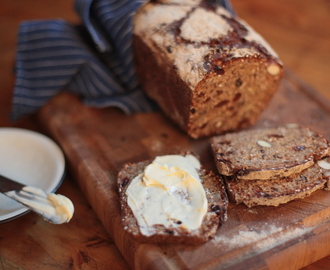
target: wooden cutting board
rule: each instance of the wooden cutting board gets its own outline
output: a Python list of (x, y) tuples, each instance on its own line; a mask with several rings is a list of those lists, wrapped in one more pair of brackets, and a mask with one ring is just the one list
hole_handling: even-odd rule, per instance
[[(212, 153), (207, 139), (194, 140), (189, 138), (159, 112), (127, 116), (116, 109), (92, 109), (85, 106), (74, 96), (63, 93), (55, 98), (40, 111), (39, 118), (49, 134), (60, 144), (66, 155), (70, 169), (88, 200), (106, 229), (131, 267), (137, 269), (299, 269), (329, 254), (330, 236), (330, 192), (321, 190), (302, 200), (293, 201), (278, 207), (258, 207), (248, 208), (243, 205), (230, 204), (228, 208), (228, 219), (218, 231), (215, 238), (204, 245), (196, 246), (170, 245), (159, 246), (139, 243), (126, 234), (121, 223), (120, 211), (116, 181), (117, 172), (125, 162), (134, 162), (182, 150), (191, 150), (200, 155), (202, 163), (207, 167), (214, 170)], [(330, 103), (304, 84), (292, 74), (287, 71), (278, 92), (256, 126), (270, 126), (288, 123), (298, 123), (310, 126), (330, 139)]]

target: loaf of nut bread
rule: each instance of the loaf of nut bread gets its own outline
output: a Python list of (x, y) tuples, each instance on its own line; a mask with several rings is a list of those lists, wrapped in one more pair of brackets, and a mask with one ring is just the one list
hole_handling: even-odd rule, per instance
[[(206, 196), (206, 212), (199, 227), (194, 229), (189, 229), (185, 223), (185, 216), (189, 216), (193, 214), (188, 210), (182, 213), (182, 216), (175, 216), (171, 210), (163, 210), (170, 207), (174, 195), (181, 196), (181, 203), (191, 205), (193, 200), (190, 193), (173, 186), (167, 190), (169, 195), (170, 201), (166, 201), (161, 195), (153, 197), (148, 191), (143, 190), (137, 191), (138, 194), (133, 196), (139, 196), (144, 193), (147, 196), (136, 199), (133, 204), (136, 209), (131, 207), (129, 203), (129, 197), (132, 191), (128, 190), (133, 181), (141, 181), (138, 186), (145, 186), (144, 174), (147, 166), (151, 164), (152, 160), (130, 164), (126, 164), (118, 174), (118, 185), (121, 204), (122, 218), (123, 225), (126, 231), (136, 239), (141, 242), (164, 244), (178, 244), (197, 245), (205, 242), (211, 239), (215, 234), (219, 226), (226, 220), (228, 200), (222, 179), (218, 176), (201, 168), (197, 170), (203, 188)], [(164, 209), (156, 211), (153, 209), (140, 210), (145, 205), (161, 203)], [(157, 221), (150, 224), (146, 217), (139, 223), (139, 215), (143, 212), (151, 215)], [(161, 221), (166, 214), (168, 224), (164, 225)], [(164, 191), (164, 186), (159, 188)]]
[(283, 67), (277, 55), (267, 42), (246, 23), (240, 19), (234, 17), (214, 1), (196, 0), (154, 0), (142, 6), (137, 12), (134, 19), (133, 44), (138, 77), (143, 88), (149, 97), (157, 102), (163, 111), (168, 116), (192, 138), (198, 138), (244, 128), (256, 122), (261, 113), (267, 105), (277, 88), (283, 73)]

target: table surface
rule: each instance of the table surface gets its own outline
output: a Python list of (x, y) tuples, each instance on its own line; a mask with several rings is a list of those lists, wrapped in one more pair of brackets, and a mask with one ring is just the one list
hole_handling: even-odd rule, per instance
[[(69, 172), (58, 192), (71, 198), (75, 205), (76, 211), (72, 220), (69, 224), (55, 226), (47, 223), (37, 215), (30, 213), (18, 219), (0, 225), (0, 269), (61, 269), (65, 268), (84, 269), (128, 269), (128, 266), (111, 239), (106, 232), (73, 178)], [(326, 0), (305, 1), (293, 0), (266, 0), (262, 1), (252, 0), (231, 0), (238, 15), (256, 29), (275, 49), (286, 67), (290, 69), (322, 95), (330, 100), (330, 91), (328, 87), (330, 70), (329, 62), (330, 58), (330, 2)], [(62, 18), (74, 23), (78, 23), (79, 19), (73, 9), (73, 0), (50, 0), (46, 1), (34, 0), (2, 0), (0, 12), (0, 69), (0, 127), (16, 126), (43, 132), (43, 128), (34, 116), (23, 119), (15, 123), (9, 122), (8, 117), (11, 106), (11, 98), (15, 77), (13, 73), (15, 54), (16, 35), (19, 23), (24, 20)], [(330, 262), (330, 255), (304, 268), (305, 269), (327, 269)]]

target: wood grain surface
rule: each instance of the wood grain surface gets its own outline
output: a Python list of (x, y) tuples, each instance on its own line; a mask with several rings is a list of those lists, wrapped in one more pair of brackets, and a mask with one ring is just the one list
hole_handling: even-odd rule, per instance
[[(39, 217), (32, 213), (5, 224), (0, 224), (0, 269), (129, 269), (128, 265), (124, 260), (79, 187), (70, 170), (58, 192), (71, 198), (75, 204), (76, 210), (75, 216), (69, 224), (54, 226), (45, 222)], [(330, 65), (330, 2), (326, 0), (305, 1), (297, 0), (266, 0), (262, 1), (254, 0), (232, 0), (233, 5), (240, 17), (244, 19), (269, 41), (279, 55), (285, 65), (320, 94), (330, 99), (329, 83)], [(24, 20), (62, 18), (74, 23), (79, 23), (79, 19), (73, 9), (73, 0), (49, 0), (45, 1), (37, 0), (1, 0), (0, 7), (0, 83), (0, 127), (15, 126), (45, 132), (37, 117), (32, 116), (15, 123), (11, 122), (8, 118), (11, 106), (11, 99), (15, 77), (13, 71), (15, 60), (16, 36), (19, 23)], [(317, 261), (305, 267), (303, 270), (328, 269), (330, 264), (330, 256), (318, 261), (320, 255), (327, 256), (330, 252), (328, 235), (326, 225), (319, 227), (316, 234), (319, 238), (302, 238), (300, 242), (285, 250), (287, 254), (288, 261), (283, 261), (286, 266), (278, 265), (284, 269), (296, 269), (313, 261)], [(304, 261), (298, 265), (293, 265), (289, 258), (297, 253), (309, 254), (308, 261)], [(270, 255), (281, 251), (270, 249), (269, 264), (273, 264), (278, 257)], [(121, 149), (117, 145), (115, 153), (119, 155), (121, 151), (131, 151), (126, 148)], [(304, 222), (313, 226), (314, 217)], [(299, 215), (299, 209), (291, 208), (292, 213)], [(237, 218), (242, 219), (255, 214), (249, 213)], [(167, 250), (168, 254), (174, 256), (176, 250)], [(144, 158), (138, 154), (132, 155), (133, 159)], [(329, 118), (324, 118), (324, 125), (329, 125)], [(327, 211), (320, 213), (321, 218), (327, 216)], [(143, 254), (144, 248), (140, 248), (137, 254)], [(166, 141), (166, 136), (162, 135), (160, 141)], [(118, 138), (116, 142), (121, 143), (122, 138)], [(315, 241), (319, 243), (315, 249)], [(138, 148), (144, 148), (142, 143)], [(110, 168), (114, 164), (107, 164)], [(309, 246), (309, 241), (314, 242)]]

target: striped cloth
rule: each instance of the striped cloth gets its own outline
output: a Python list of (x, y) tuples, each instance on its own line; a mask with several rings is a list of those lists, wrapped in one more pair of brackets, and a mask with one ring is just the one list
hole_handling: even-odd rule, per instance
[[(15, 120), (35, 112), (54, 96), (62, 91), (69, 91), (80, 96), (86, 105), (100, 108), (111, 106), (118, 107), (127, 114), (152, 111), (156, 107), (144, 94), (137, 82), (133, 60), (133, 54), (131, 46), (132, 38), (132, 19), (136, 10), (147, 0), (75, 0), (75, 8), (82, 21), (82, 26), (75, 26), (63, 20), (39, 20), (22, 22), (19, 28), (18, 35), (15, 72), (16, 78), (13, 96), (13, 102), (11, 118)], [(233, 12), (229, 1), (218, 1), (225, 7)]]

